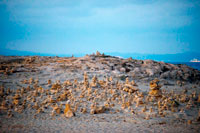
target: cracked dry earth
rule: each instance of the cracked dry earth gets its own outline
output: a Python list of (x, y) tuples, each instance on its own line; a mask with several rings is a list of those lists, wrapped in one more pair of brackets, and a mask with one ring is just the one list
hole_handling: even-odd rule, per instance
[(36, 56), (24, 57), (12, 57), (0, 56), (0, 132), (200, 132), (200, 72), (185, 65), (174, 65), (162, 62), (157, 62), (150, 60), (143, 60), (123, 59), (115, 57), (98, 54), (94, 55), (87, 55), (83, 57), (67, 57), (63, 58), (59, 57), (40, 57)]

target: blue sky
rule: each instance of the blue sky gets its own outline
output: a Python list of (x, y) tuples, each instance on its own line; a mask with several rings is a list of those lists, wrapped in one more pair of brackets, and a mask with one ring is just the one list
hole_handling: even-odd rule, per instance
[(97, 50), (104, 52), (138, 53), (163, 54), (190, 52), (199, 52), (200, 48), (200, 33), (200, 0), (114, 0), (105, 1), (99, 0), (30, 0), (0, 0), (0, 48), (3, 49), (38, 52), (43, 53), (65, 54), (82, 53), (91, 53)]

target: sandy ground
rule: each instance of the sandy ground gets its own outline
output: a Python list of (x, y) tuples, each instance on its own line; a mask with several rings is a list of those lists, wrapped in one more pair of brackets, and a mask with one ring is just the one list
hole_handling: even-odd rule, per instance
[[(126, 68), (121, 67), (110, 70), (112, 62), (109, 60), (105, 61), (105, 58), (100, 57), (90, 56), (80, 58), (38, 57), (1, 57), (0, 82), (1, 87), (0, 124), (0, 132), (193, 132), (200, 132), (200, 110), (200, 98), (199, 96), (200, 92), (199, 79), (192, 77), (187, 80), (178, 80), (178, 76), (173, 79), (160, 78), (162, 74), (157, 77), (155, 72), (151, 75), (153, 71), (146, 75), (143, 73), (139, 75), (134, 66), (130, 67), (130, 71), (126, 71)], [(150, 81), (156, 78), (159, 79), (158, 87), (161, 94), (150, 95)], [(68, 118), (65, 116), (66, 103), (69, 103), (75, 116)], [(188, 68), (187, 71), (182, 71), (183, 75), (187, 75), (187, 73), (192, 73), (191, 70), (195, 73), (198, 71)], [(91, 111), (96, 108), (102, 107), (105, 108), (95, 113)], [(123, 59), (118, 59), (112, 58), (113, 62), (123, 62)], [(177, 67), (177, 71), (183, 68), (172, 66)], [(99, 62), (104, 59), (104, 63)], [(93, 80), (96, 75), (96, 81)], [(168, 64), (163, 64), (167, 66)]]

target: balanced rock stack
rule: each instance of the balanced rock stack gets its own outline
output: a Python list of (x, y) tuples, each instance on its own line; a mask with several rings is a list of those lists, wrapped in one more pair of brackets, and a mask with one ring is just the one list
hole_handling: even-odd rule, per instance
[(158, 79), (154, 79), (154, 80), (150, 82), (150, 87), (149, 96), (157, 97), (161, 97), (162, 95), (162, 93), (160, 89), (161, 87), (159, 84), (159, 80)]
[(0, 97), (3, 98), (4, 96), (5, 91), (3, 86), (0, 86)]
[(137, 91), (139, 90), (133, 86), (137, 86), (134, 81), (129, 82), (129, 80), (127, 76), (126, 80), (123, 90), (124, 91), (131, 93), (133, 93)]
[(101, 53), (98, 51), (96, 51), (96, 56), (101, 56)]
[(199, 104), (200, 102), (200, 94), (199, 92), (198, 99)]
[(13, 104), (15, 105), (19, 105), (20, 101), (19, 101), (21, 97), (20, 96), (19, 94), (15, 94), (15, 96), (13, 96)]
[(8, 108), (6, 106), (6, 101), (2, 101), (1, 105), (0, 106), (0, 110), (7, 110)]
[(86, 72), (84, 72), (84, 87), (86, 90), (89, 86), (88, 76)]
[(75, 116), (75, 114), (72, 110), (69, 102), (68, 100), (65, 106), (64, 115), (64, 116), (68, 118)]
[(96, 76), (93, 76), (92, 81), (90, 85), (92, 87), (96, 87), (98, 83), (98, 80)]

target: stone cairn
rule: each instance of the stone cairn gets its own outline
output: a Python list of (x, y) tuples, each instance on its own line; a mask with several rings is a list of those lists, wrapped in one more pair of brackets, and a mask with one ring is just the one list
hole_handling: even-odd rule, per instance
[(154, 79), (154, 80), (150, 82), (150, 87), (149, 96), (158, 98), (162, 97), (162, 93), (160, 89), (161, 87), (161, 85), (159, 85), (159, 80), (158, 79)]

